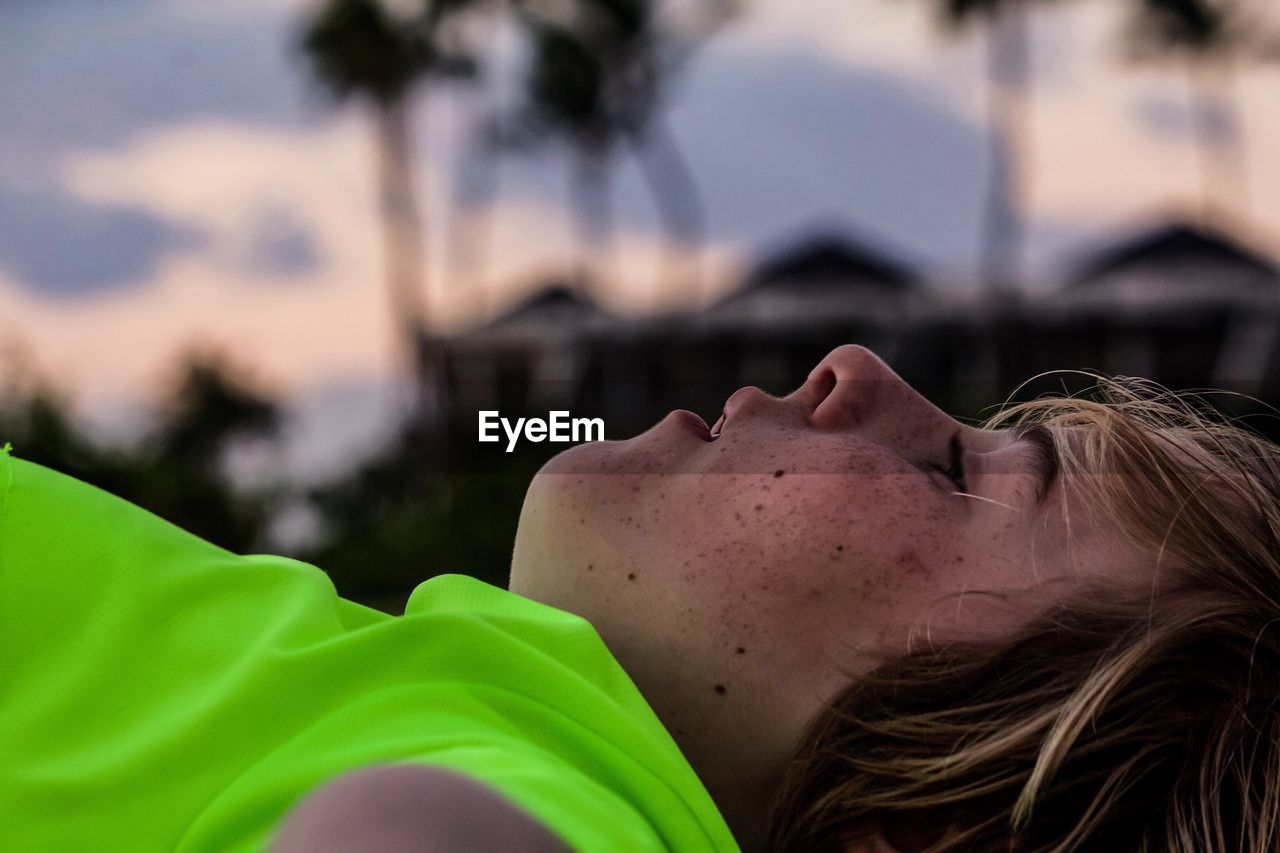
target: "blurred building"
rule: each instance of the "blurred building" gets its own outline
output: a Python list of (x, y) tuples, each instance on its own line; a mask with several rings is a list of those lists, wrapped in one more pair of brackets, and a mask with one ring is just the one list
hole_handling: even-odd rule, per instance
[(508, 311), (483, 326), (445, 340), (443, 349), (450, 406), (468, 411), (491, 409), (520, 411), (540, 407), (544, 410), (571, 407), (578, 399), (597, 342), (620, 323), (581, 289), (559, 281), (550, 281), (537, 289)]
[(940, 298), (911, 265), (846, 234), (823, 232), (763, 255), (737, 287), (702, 312), (626, 318), (604, 310), (582, 289), (551, 281), (492, 322), (441, 341), (452, 411), (460, 418), (473, 419), (478, 408), (517, 414), (561, 409), (605, 418), (610, 437), (633, 434), (676, 405), (713, 415), (732, 390), (751, 383), (777, 394), (793, 389), (832, 347), (851, 342), (868, 345), (938, 404), (964, 411), (997, 400), (1034, 374), (1068, 368), (1147, 377), (1172, 387), (1221, 387), (1252, 394), (1269, 393), (1280, 370), (1280, 262), (1227, 232), (1171, 220), (1090, 252), (1063, 287), (1045, 296), (1008, 301), (995, 310), (980, 298), (972, 303)]
[(1274, 260), (1243, 244), (1239, 239), (1206, 227), (1171, 221), (1101, 249), (1084, 263), (1065, 288), (1065, 301), (1076, 307), (1095, 307), (1119, 314), (1190, 310), (1225, 304), (1246, 304), (1273, 296), (1280, 281), (1280, 270)]
[(1104, 372), (1162, 378), (1166, 382), (1220, 386), (1253, 394), (1272, 371), (1280, 298), (1280, 268), (1274, 259), (1235, 236), (1210, 227), (1173, 220), (1148, 229), (1097, 250), (1082, 263), (1062, 291), (1041, 301), (1042, 321), (1055, 337), (1073, 337), (1069, 363), (1080, 364), (1083, 358)]
[(804, 375), (829, 350), (840, 343), (857, 342), (870, 346), (888, 358), (897, 347), (900, 331), (910, 326), (930, 299), (919, 274), (909, 263), (848, 233), (826, 230), (764, 254), (738, 286), (692, 320), (696, 336), (727, 338), (733, 342), (733, 378), (738, 386), (750, 383), (785, 388)]
[(840, 323), (899, 325), (922, 300), (919, 278), (906, 264), (845, 235), (826, 234), (813, 237), (761, 259), (742, 284), (709, 308), (701, 318), (703, 326), (751, 329), (777, 334)]

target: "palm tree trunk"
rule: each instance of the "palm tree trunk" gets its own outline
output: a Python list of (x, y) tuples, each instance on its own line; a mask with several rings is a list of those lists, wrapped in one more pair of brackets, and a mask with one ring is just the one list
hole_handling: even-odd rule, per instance
[(396, 338), (397, 357), (407, 368), (416, 393), (411, 402), (413, 415), (431, 418), (441, 413), (440, 378), (436, 375), (437, 359), (429, 352), (424, 295), (425, 250), (422, 218), (416, 195), (414, 156), (406, 104), (398, 99), (381, 102), (377, 110), (379, 181), (384, 249), (384, 265)]
[[(1237, 76), (1227, 57), (1212, 59), (1188, 57), (1186, 68), (1199, 166), (1202, 218), (1207, 220), (1212, 216), (1215, 200), (1228, 196), (1231, 200), (1231, 210), (1248, 218), (1253, 211), (1248, 176), (1247, 150), (1244, 132), (1244, 115), (1240, 105)], [(1225, 126), (1217, 126), (1207, 110), (1210, 104), (1221, 106), (1225, 112)]]
[(601, 268), (606, 261), (606, 255), (613, 231), (613, 214), (610, 196), (610, 152), (574, 147), (570, 175), (570, 191), (573, 202), (578, 240), (578, 255), (575, 285), (583, 289), (601, 285)]
[(445, 251), (449, 254), (445, 264), (451, 278), (462, 275), (474, 290), (474, 309), (478, 317), (486, 317), (492, 308), (490, 272), (490, 262), (492, 258), (495, 203), (499, 188), (500, 156), (488, 141), (481, 140), (468, 147), (455, 173), (454, 214)]
[[(628, 138), (638, 158), (667, 236), (666, 259), (660, 269), (660, 279), (665, 278), (670, 285), (685, 285), (701, 298), (702, 287), (701, 252), (705, 237), (705, 219), (704, 208), (695, 177), (677, 142), (661, 117), (654, 114), (643, 131), (628, 133)], [(681, 270), (685, 256), (691, 251), (695, 254), (688, 269)]]
[(1201, 225), (1207, 225), (1213, 214), (1214, 200), (1215, 167), (1213, 153), (1213, 132), (1204, 107), (1206, 98), (1199, 65), (1195, 58), (1188, 57), (1185, 66), (1186, 72), (1188, 104), (1192, 122), (1199, 184), (1199, 204)]
[(1025, 170), (1021, 168), (1020, 158), (1026, 156), (1026, 139), (1029, 129), (1029, 100), (1026, 94), (1030, 71), (1030, 43), (1025, 3), (1015, 0), (1004, 5), (991, 22), (988, 29), (987, 108), (991, 170), (981, 234), (982, 268), (988, 296), (1000, 298), (1011, 296), (1022, 282), (1022, 180)]
[(1219, 71), (1219, 81), (1221, 100), (1228, 112), (1231, 135), (1228, 158), (1233, 177), (1235, 208), (1242, 216), (1251, 219), (1254, 213), (1250, 179), (1249, 139), (1246, 124), (1247, 114), (1241, 103), (1240, 78), (1228, 55)]
[(973, 375), (980, 395), (993, 400), (1013, 383), (1024, 368), (1019, 332), (1024, 281), (1023, 256), (1024, 169), (1021, 160), (1027, 153), (1029, 138), (1030, 35), (1027, 4), (1022, 0), (1011, 0), (999, 5), (988, 27), (988, 92), (987, 115), (991, 163), (991, 174), (982, 229), (982, 270), (985, 277), (985, 301), (978, 320), (979, 349)]
[[(461, 164), (455, 177), (453, 224), (458, 226), (447, 239), (445, 268), (453, 281), (462, 269), (474, 294), (474, 309), (478, 318), (486, 319), (496, 302), (490, 280), (496, 200), (499, 190), (501, 160), (497, 129), (491, 124), (505, 110), (501, 94), (491, 83), (480, 87), (476, 97), (469, 143), (464, 148)], [(484, 27), (488, 37), (479, 55), (493, 56), (499, 45), (501, 28), (497, 20), (489, 19)]]
[(377, 112), (378, 125), (379, 182), (384, 246), (384, 265), (395, 327), (407, 339), (422, 327), (425, 317), (422, 293), (424, 258), (421, 215), (415, 194), (410, 137), (407, 114), (404, 104), (398, 100), (381, 104)]

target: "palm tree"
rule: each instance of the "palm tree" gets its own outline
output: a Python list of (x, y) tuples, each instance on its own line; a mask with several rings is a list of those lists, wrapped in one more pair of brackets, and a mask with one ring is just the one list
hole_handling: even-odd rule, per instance
[[(460, 49), (445, 23), (468, 4), (465, 0), (425, 0), (417, 15), (400, 19), (378, 0), (328, 0), (305, 22), (300, 45), (314, 75), (338, 101), (360, 97), (372, 108), (376, 129), (380, 207), (383, 234), (385, 271), (401, 355), (416, 370), (418, 393), (431, 397), (438, 389), (427, 337), (428, 322), (423, 295), (425, 251), (422, 217), (416, 195), (415, 147), (410, 122), (409, 99), (416, 86), (429, 76), (454, 78), (474, 75), (474, 62)], [(438, 406), (439, 399), (419, 400), (418, 406)]]
[[(568, 142), (572, 156), (570, 186), (580, 245), (577, 278), (580, 284), (599, 279), (597, 268), (612, 232), (611, 180), (619, 145), (626, 144), (637, 159), (667, 235), (668, 261), (662, 269), (669, 276), (683, 250), (701, 245), (705, 227), (702, 200), (689, 165), (663, 118), (664, 99), (672, 80), (702, 42), (737, 11), (737, 0), (704, 0), (674, 28), (656, 17), (654, 4), (646, 0), (576, 0), (568, 14), (545, 3), (517, 2), (516, 7), (530, 37), (532, 56), (528, 78), (524, 136), (558, 137)], [(698, 287), (696, 271), (691, 286)]]
[(1012, 296), (1022, 279), (1023, 221), (1026, 194), (1024, 176), (1030, 172), (1026, 162), (1031, 157), (1030, 120), (1031, 46), (1029, 28), (1029, 0), (937, 0), (940, 21), (945, 29), (956, 35), (975, 23), (983, 23), (986, 33), (986, 115), (990, 155), (990, 171), (980, 235), (980, 267), (988, 297), (997, 298)]
[[(1256, 26), (1245, 20), (1243, 5), (1235, 0), (1137, 0), (1128, 25), (1127, 46), (1131, 57), (1143, 61), (1172, 60), (1181, 67), (1187, 78), (1189, 104), (1198, 152), (1202, 217), (1210, 216), (1214, 186), (1231, 186), (1235, 194), (1237, 208), (1247, 214), (1250, 206), (1243, 115), (1239, 101), (1236, 76), (1237, 59), (1265, 58), (1267, 49)], [(1216, 119), (1203, 105), (1213, 102), (1225, 110), (1225, 119)]]
[(533, 57), (527, 82), (530, 105), (542, 129), (562, 136), (568, 141), (571, 154), (570, 193), (578, 231), (579, 254), (575, 279), (579, 288), (599, 283), (600, 275), (595, 265), (600, 263), (612, 230), (612, 210), (609, 188), (614, 151), (619, 129), (608, 109), (605, 97), (605, 68), (598, 52), (593, 50), (568, 28), (551, 22), (529, 19), (528, 25), (533, 43)]
[[(1138, 0), (1127, 29), (1129, 54), (1140, 61), (1173, 60), (1181, 67), (1187, 79), (1190, 111), (1194, 125), (1200, 175), (1201, 219), (1208, 220), (1213, 214), (1213, 187), (1232, 186), (1235, 208), (1247, 217), (1250, 213), (1247, 145), (1236, 77), (1238, 62), (1248, 60), (1266, 61), (1280, 58), (1276, 38), (1261, 21), (1248, 20), (1249, 11), (1241, 0)], [(1220, 388), (1231, 383), (1248, 395), (1261, 390), (1279, 333), (1274, 310), (1256, 310), (1244, 305), (1237, 310), (1217, 354), (1211, 381)], [(1227, 118), (1218, 125), (1204, 109), (1205, 102), (1214, 102), (1225, 110)]]

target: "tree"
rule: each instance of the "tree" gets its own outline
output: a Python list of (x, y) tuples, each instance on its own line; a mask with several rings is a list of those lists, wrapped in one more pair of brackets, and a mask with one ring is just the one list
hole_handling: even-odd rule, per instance
[(699, 44), (738, 10), (733, 0), (709, 0), (698, 5), (682, 19), (659, 18), (650, 0), (584, 0), (558, 5), (527, 0), (514, 4), (531, 42), (531, 54), (523, 128), (526, 136), (564, 139), (572, 154), (570, 186), (580, 245), (577, 278), (580, 284), (601, 278), (596, 268), (613, 230), (610, 185), (619, 145), (626, 144), (637, 158), (667, 236), (668, 261), (662, 269), (669, 277), (682, 251), (703, 243), (705, 226), (702, 200), (690, 168), (664, 119), (663, 108), (671, 82)]
[(246, 441), (279, 445), (281, 421), (278, 404), (266, 393), (254, 387), (220, 355), (192, 353), (185, 357), (146, 430), (128, 446), (102, 446), (75, 417), (70, 397), (40, 380), (28, 390), (0, 387), (0, 440), (11, 441), (20, 458), (56, 469), (137, 504), (179, 526), (229, 550), (245, 554), (265, 547), (269, 521), (284, 499), (286, 487), (274, 477), (246, 488), (233, 482), (226, 465), (231, 448)]
[[(1274, 42), (1268, 43), (1264, 27), (1248, 19), (1246, 7), (1238, 0), (1136, 0), (1127, 29), (1127, 46), (1130, 57), (1144, 62), (1172, 61), (1182, 68), (1188, 83), (1188, 102), (1198, 153), (1202, 215), (1207, 218), (1211, 211), (1214, 186), (1230, 186), (1235, 195), (1235, 206), (1246, 214), (1249, 210), (1247, 145), (1236, 79), (1237, 63), (1242, 60), (1276, 58)], [(1215, 103), (1223, 112), (1214, 114), (1205, 105)]]
[[(448, 25), (469, 5), (467, 0), (424, 0), (418, 12), (408, 17), (398, 17), (378, 0), (327, 0), (305, 24), (299, 44), (315, 76), (338, 101), (361, 97), (372, 107), (376, 128), (379, 190), (386, 276), (402, 356), (416, 369), (419, 392), (437, 391), (435, 366), (427, 349), (428, 320), (424, 300), (425, 249), (422, 217), (416, 196), (415, 146), (409, 117), (410, 95), (425, 78), (464, 78), (475, 74), (475, 63), (464, 51), (457, 31)], [(424, 405), (437, 405), (439, 400), (427, 400)]]
[(989, 136), (990, 172), (980, 235), (981, 271), (988, 296), (1001, 297), (1012, 294), (1023, 278), (1022, 266), (1025, 195), (1023, 176), (1031, 171), (1026, 164), (1031, 155), (1030, 124), (1031, 49), (1029, 27), (1030, 0), (935, 0), (942, 24), (949, 32), (958, 33), (977, 21), (986, 25), (986, 116)]

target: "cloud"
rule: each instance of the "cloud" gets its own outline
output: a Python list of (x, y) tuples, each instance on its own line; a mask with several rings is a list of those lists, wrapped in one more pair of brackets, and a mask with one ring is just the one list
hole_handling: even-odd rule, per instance
[(240, 266), (244, 273), (251, 278), (278, 279), (282, 277), (294, 277), (317, 270), (323, 261), (314, 231), (304, 223), (295, 209), (280, 203), (261, 206), (252, 216), (248, 224), (248, 244), (243, 251)]
[(5, 3), (5, 38), (22, 42), (0, 53), (0, 67), (8, 84), (0, 87), (0, 113), (14, 119), (6, 128), (4, 149), (26, 161), (55, 159), (69, 150), (115, 145), (141, 132), (194, 117), (223, 117), (276, 125), (295, 125), (313, 121), (323, 104), (308, 97), (306, 75), (289, 48), (294, 13), (267, 5), (254, 15), (212, 17), (184, 14), (181, 6), (154, 0), (115, 0), (107, 5), (96, 0), (60, 0), (56, 3), (25, 1)]
[(171, 252), (196, 250), (207, 243), (207, 235), (198, 228), (158, 216), (140, 207), (87, 203), (56, 191), (34, 192), (0, 192), (0, 265), (9, 269), (23, 288), (61, 299), (136, 285), (153, 274), (162, 258)]
[[(672, 133), (688, 161), (704, 203), (711, 242), (743, 248), (759, 245), (813, 218), (845, 220), (869, 240), (887, 243), (938, 266), (971, 262), (989, 163), (985, 131), (907, 78), (799, 52), (754, 53), (711, 45), (679, 84), (677, 99), (667, 117)], [(501, 193), (506, 198), (535, 198), (549, 205), (565, 204), (567, 177), (563, 166), (544, 155), (531, 159), (512, 158), (503, 166)], [(661, 236), (648, 189), (633, 161), (619, 161), (613, 188), (618, 226), (634, 235)]]
[(1228, 144), (1240, 137), (1240, 129), (1230, 105), (1212, 94), (1195, 97), (1189, 104), (1186, 98), (1164, 93), (1147, 92), (1135, 97), (1131, 108), (1134, 116), (1142, 130), (1161, 141), (1197, 143), (1202, 132), (1213, 144)]
[[(0, 112), (6, 126), (0, 141), (0, 262), (24, 288), (60, 298), (78, 297), (141, 282), (173, 251), (198, 249), (208, 241), (200, 231), (137, 206), (103, 203), (79, 198), (61, 185), (62, 164), (85, 151), (107, 151), (168, 126), (210, 116), (283, 127), (311, 126), (321, 110), (319, 99), (308, 97), (305, 74), (290, 53), (289, 38), (297, 12), (290, 4), (265, 5), (216, 16), (195, 14), (189, 5), (143, 0), (60, 0), (56, 3), (15, 0), (5, 3), (0, 68)], [(253, 261), (276, 269), (305, 267), (319, 258), (301, 231), (276, 229), (264, 234)]]

